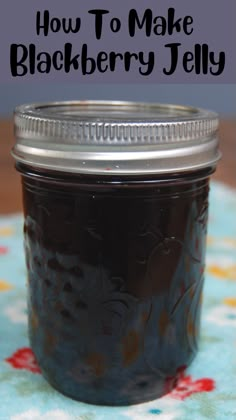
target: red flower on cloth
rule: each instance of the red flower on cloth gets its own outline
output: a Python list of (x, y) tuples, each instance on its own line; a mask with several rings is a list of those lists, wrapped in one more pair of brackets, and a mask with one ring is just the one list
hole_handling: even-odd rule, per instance
[(0, 255), (4, 255), (8, 253), (8, 248), (4, 246), (0, 246)]
[(166, 383), (166, 389), (168, 393), (169, 391), (169, 396), (179, 400), (183, 400), (188, 397), (195, 393), (204, 392), (209, 392), (215, 389), (215, 381), (209, 378), (204, 378), (196, 380), (192, 380), (191, 375), (185, 376), (185, 367), (183, 367), (178, 369), (176, 376), (174, 377), (167, 378)]
[(185, 374), (186, 366), (182, 366), (178, 368), (175, 375), (170, 377), (167, 377), (165, 381), (165, 394), (170, 393), (177, 385), (181, 379), (185, 377)]
[(17, 369), (25, 369), (34, 373), (41, 373), (41, 371), (38, 365), (34, 355), (31, 349), (29, 348), (22, 348), (18, 350), (12, 355), (12, 356), (6, 359), (5, 360), (13, 367)]

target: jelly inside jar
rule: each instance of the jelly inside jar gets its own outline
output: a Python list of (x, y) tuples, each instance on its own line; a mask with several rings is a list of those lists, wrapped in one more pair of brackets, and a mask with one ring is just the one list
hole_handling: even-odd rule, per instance
[(29, 332), (32, 347), (44, 375), (52, 385), (65, 394), (75, 399), (98, 404), (123, 405), (146, 401), (162, 396), (171, 390), (179, 371), (189, 365), (197, 352), (204, 271), (205, 249), (208, 203), (208, 171), (168, 179), (153, 176), (125, 178), (112, 176), (96, 177), (85, 175), (69, 176), (37, 172), (24, 167), (23, 180), (23, 193), (25, 218), (24, 231), (28, 281)]

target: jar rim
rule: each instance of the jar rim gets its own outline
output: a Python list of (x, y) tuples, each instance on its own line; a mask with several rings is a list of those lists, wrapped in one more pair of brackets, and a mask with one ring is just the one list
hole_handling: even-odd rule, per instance
[(14, 122), (16, 141), (12, 153), (16, 161), (37, 166), (42, 168), (81, 173), (108, 173), (126, 174), (149, 173), (162, 173), (191, 170), (215, 165), (219, 158), (218, 141), (217, 133), (219, 121), (217, 114), (203, 109), (178, 105), (138, 102), (110, 101), (66, 101), (23, 105), (16, 108), (14, 116)]

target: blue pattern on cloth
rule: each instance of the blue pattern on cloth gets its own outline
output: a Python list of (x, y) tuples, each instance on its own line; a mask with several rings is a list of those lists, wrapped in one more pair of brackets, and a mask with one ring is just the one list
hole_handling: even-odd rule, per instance
[(0, 419), (8, 420), (97, 420), (110, 419), (115, 420), (142, 419), (175, 420), (236, 419), (236, 222), (236, 191), (213, 181), (210, 196), (210, 210), (206, 266), (200, 347), (197, 357), (188, 370), (185, 377), (175, 391), (160, 399), (147, 403), (126, 407), (106, 407), (90, 405), (74, 401), (60, 394), (49, 385), (38, 371), (34, 361), (29, 356), (29, 345), (27, 333), (26, 294), (26, 273), (24, 256), (22, 231), (23, 217), (19, 215), (0, 217)]

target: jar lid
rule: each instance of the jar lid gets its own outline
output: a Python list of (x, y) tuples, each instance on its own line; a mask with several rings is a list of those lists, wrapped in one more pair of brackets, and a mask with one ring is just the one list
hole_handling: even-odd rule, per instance
[(214, 166), (220, 157), (217, 133), (219, 123), (217, 114), (205, 110), (189, 107), (161, 104), (107, 101), (76, 101), (72, 102), (58, 102), (41, 104), (23, 105), (16, 108), (14, 117), (16, 141), (12, 154), (17, 161), (34, 167), (73, 173), (133, 175), (144, 174), (158, 174), (188, 171)]

